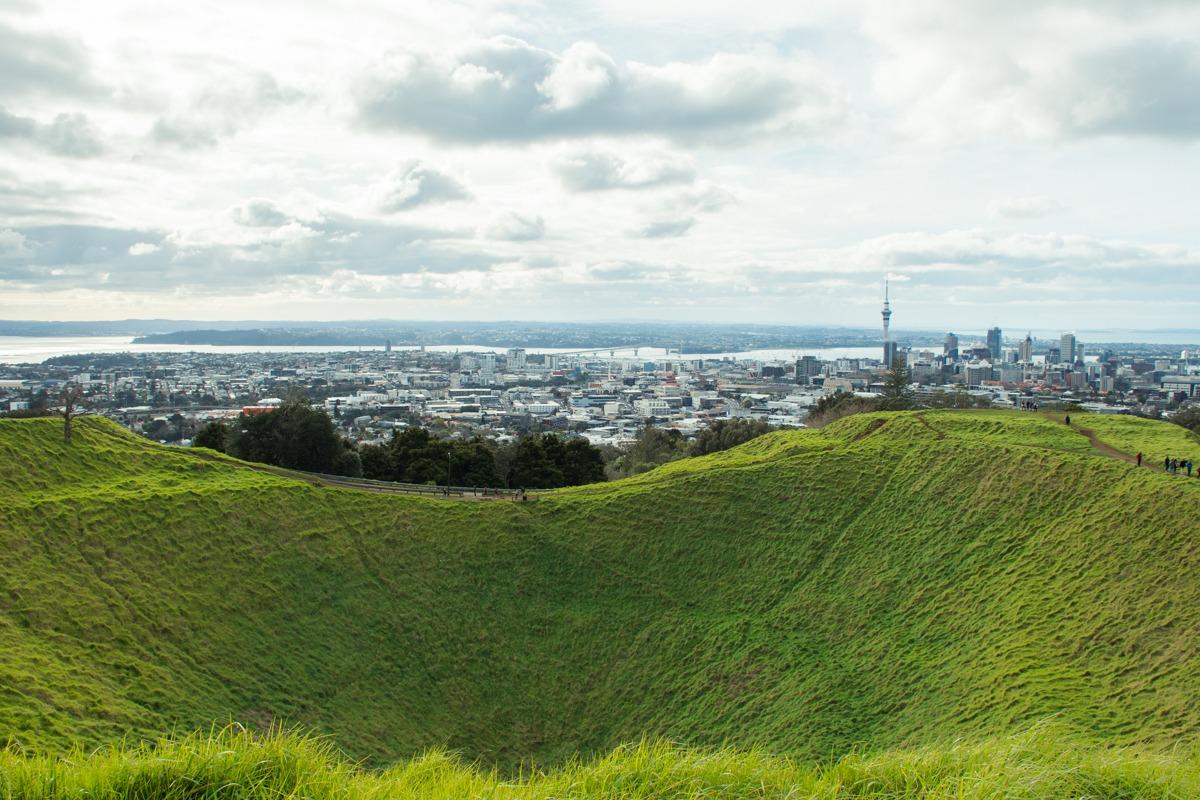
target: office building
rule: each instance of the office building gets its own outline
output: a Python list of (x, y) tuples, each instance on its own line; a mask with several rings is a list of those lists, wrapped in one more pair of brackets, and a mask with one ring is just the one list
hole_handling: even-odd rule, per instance
[(1001, 358), (1002, 348), (1002, 330), (998, 327), (994, 327), (987, 332), (987, 341), (986, 339), (987, 348), (990, 354), (990, 360), (997, 361)]

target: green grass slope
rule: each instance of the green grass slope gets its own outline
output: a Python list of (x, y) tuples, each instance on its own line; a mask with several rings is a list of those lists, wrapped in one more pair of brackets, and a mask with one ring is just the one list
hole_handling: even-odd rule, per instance
[(1200, 794), (1200, 759), (1183, 754), (1160, 755), (1122, 749), (1085, 747), (1044, 730), (986, 742), (867, 755), (851, 755), (828, 765), (806, 765), (757, 752), (703, 751), (647, 742), (623, 747), (602, 758), (571, 763), (511, 779), (467, 764), (438, 750), (379, 771), (365, 771), (347, 763), (321, 741), (276, 733), (258, 737), (228, 729), (212, 737), (195, 736), (150, 746), (47, 758), (0, 752), (0, 796), (36, 800), (68, 798), (153, 798), (157, 800), (310, 798), (314, 800), (453, 800), (502, 797), (512, 800), (561, 800), (577, 798), (749, 800), (753, 798), (891, 800), (964, 800), (1040, 798), (1137, 798), (1141, 800), (1179, 800)]
[[(264, 729), (275, 719), (326, 733), (350, 756), (383, 762), (440, 746), (507, 767), (528, 760), (555, 765), (647, 736), (702, 746), (729, 744), (805, 759), (1007, 736), (1049, 716), (1079, 741), (1163, 748), (1200, 731), (1200, 540), (1200, 482), (1130, 465), (1100, 453), (1086, 436), (1041, 415), (997, 412), (927, 412), (854, 416), (821, 430), (773, 434), (731, 451), (675, 463), (626, 481), (553, 492), (530, 503), (464, 503), (317, 487), (144, 442), (101, 420), (81, 420), (74, 443), (65, 445), (53, 420), (3, 421), (0, 431), (0, 735), (48, 752), (236, 721)], [(1186, 430), (1164, 424), (1129, 419), (1119, 449), (1196, 448)], [(1087, 416), (1077, 423), (1104, 438), (1106, 421)]]

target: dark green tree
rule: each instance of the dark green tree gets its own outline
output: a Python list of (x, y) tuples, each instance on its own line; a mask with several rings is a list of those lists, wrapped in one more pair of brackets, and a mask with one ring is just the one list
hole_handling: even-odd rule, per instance
[(428, 429), (417, 426), (411, 426), (394, 433), (390, 446), (395, 481), (424, 484), (429, 483), (446, 485), (449, 479), (450, 461), (450, 448), (449, 443), (433, 436)]
[(524, 436), (519, 440), (510, 466), (509, 485), (513, 488), (554, 488), (564, 485), (564, 475), (560, 467), (550, 457), (543, 442), (548, 438), (557, 441), (557, 437), (550, 434)]
[(372, 444), (362, 444), (358, 447), (363, 477), (378, 480), (395, 480), (395, 471), (392, 461), (390, 448), (386, 445)]
[(626, 449), (625, 453), (610, 466), (610, 471), (614, 477), (624, 477), (648, 471), (660, 465), (689, 455), (687, 445), (679, 431), (655, 428), (651, 422), (647, 421), (633, 444)]
[(1178, 411), (1170, 416), (1169, 420), (1174, 423), (1194, 432), (1200, 434), (1200, 405), (1192, 405)]
[(363, 469), (360, 455), (351, 442), (343, 440), (341, 449), (334, 457), (329, 470), (331, 474), (353, 477), (363, 477)]
[(718, 420), (701, 432), (691, 446), (691, 455), (703, 455), (728, 449), (739, 445), (776, 429), (764, 421), (751, 418), (734, 418)]
[(837, 391), (833, 394), (822, 397), (809, 411), (806, 423), (809, 427), (818, 428), (842, 418), (856, 414), (874, 411), (879, 409), (879, 402), (875, 399), (859, 397), (853, 393)]
[(330, 418), (323, 410), (313, 408), (307, 401), (293, 396), (272, 412), (250, 416), (244, 415), (240, 418), (241, 429), (230, 446), (230, 453), (242, 459), (313, 472), (331, 472), (345, 445), (338, 436)]
[(902, 358), (897, 355), (886, 374), (878, 405), (881, 410), (903, 410), (915, 408), (915, 394), (911, 386), (912, 381), (911, 372)]
[(565, 485), (571, 486), (605, 481), (605, 464), (602, 452), (585, 439), (577, 437), (569, 440), (564, 444), (562, 469)]
[(469, 441), (455, 442), (451, 448), (449, 463), (451, 483), (456, 485), (478, 487), (496, 487), (502, 483), (499, 478), (493, 452), (483, 440), (478, 438)]
[(231, 438), (230, 428), (221, 420), (213, 420), (201, 427), (193, 438), (192, 443), (194, 447), (205, 447), (220, 452), (225, 452)]

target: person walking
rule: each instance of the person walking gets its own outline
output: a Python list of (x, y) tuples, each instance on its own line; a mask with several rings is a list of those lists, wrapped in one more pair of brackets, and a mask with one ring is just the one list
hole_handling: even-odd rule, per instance
[(1142, 465), (1143, 457), (1143, 453), (1139, 450), (1136, 455), (1136, 466), (1139, 467)]
[(1168, 455), (1164, 460), (1164, 470), (1168, 472), (1170, 471), (1171, 458)]
[(1068, 427), (1069, 426), (1071, 425), (1071, 421), (1070, 416), (1069, 414), (1065, 416), (1065, 423)]
[(1185, 465), (1188, 478), (1192, 477), (1193, 463), (1190, 459), (1186, 461)]

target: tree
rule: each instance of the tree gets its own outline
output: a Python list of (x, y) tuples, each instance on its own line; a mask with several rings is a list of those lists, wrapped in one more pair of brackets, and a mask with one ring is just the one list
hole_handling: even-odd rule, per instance
[(648, 471), (662, 464), (684, 457), (688, 454), (687, 445), (679, 431), (675, 430), (668, 431), (656, 428), (648, 420), (634, 442), (622, 456), (609, 466), (613, 477), (624, 477)]
[(776, 429), (762, 420), (750, 418), (719, 419), (701, 432), (691, 446), (690, 454), (695, 456), (722, 451), (749, 441)]
[(1169, 417), (1170, 421), (1200, 435), (1200, 405), (1192, 405), (1178, 411)]
[(360, 444), (358, 449), (363, 477), (378, 480), (395, 480), (395, 471), (391, 456), (391, 451), (388, 446), (376, 444)]
[(76, 404), (82, 399), (83, 393), (81, 387), (70, 385), (66, 385), (62, 392), (61, 399), (63, 407), (62, 412), (64, 423), (64, 441), (69, 444), (72, 440), (72, 421), (75, 415)]
[(896, 356), (886, 375), (880, 398), (879, 406), (880, 410), (905, 410), (915, 407), (915, 395), (911, 387), (912, 380), (910, 371), (902, 358)]
[(576, 437), (567, 441), (563, 449), (564, 460), (562, 468), (565, 485), (571, 486), (605, 481), (605, 464), (602, 451), (583, 438)]
[(432, 483), (448, 485), (450, 466), (450, 448), (448, 443), (434, 437), (427, 429), (417, 426), (413, 426), (394, 433), (389, 446), (393, 468), (393, 480), (418, 484)]
[(455, 442), (451, 446), (449, 466), (452, 482), (462, 486), (494, 487), (500, 484), (494, 454), (485, 441), (478, 437), (469, 441)]
[(350, 442), (343, 440), (341, 449), (334, 457), (329, 470), (331, 474), (353, 477), (363, 477), (363, 468), (360, 455)]
[(212, 420), (198, 430), (192, 441), (194, 447), (203, 447), (220, 452), (225, 452), (231, 438), (231, 432), (229, 428), (222, 420)]
[(878, 410), (879, 404), (875, 399), (861, 398), (852, 393), (839, 391), (823, 397), (810, 409), (806, 422), (809, 427), (819, 428), (850, 415)]
[(551, 434), (523, 436), (518, 442), (510, 468), (509, 485), (513, 488), (553, 488), (565, 485), (563, 471), (547, 452), (545, 440), (550, 439), (557, 441), (558, 437)]
[(323, 410), (315, 409), (302, 397), (290, 397), (274, 411), (240, 418), (241, 430), (229, 447), (231, 454), (243, 459), (306, 471), (329, 472), (349, 466), (345, 460), (339, 461), (341, 454), (347, 447), (345, 442), (339, 438), (330, 418)]
[(603, 452), (581, 437), (564, 438), (554, 433), (528, 434), (513, 444), (504, 445), (497, 449), (495, 456), (500, 471), (508, 488), (552, 488), (605, 481)]

